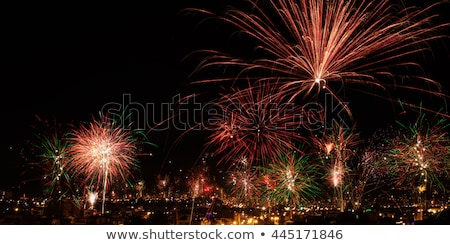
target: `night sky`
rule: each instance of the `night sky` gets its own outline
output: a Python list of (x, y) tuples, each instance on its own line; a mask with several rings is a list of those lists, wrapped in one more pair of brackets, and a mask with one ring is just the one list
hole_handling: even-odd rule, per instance
[[(238, 1), (200, 0), (180, 0), (176, 1), (159, 1), (157, 5), (128, 3), (81, 5), (69, 3), (59, 3), (55, 5), (7, 3), (3, 5), (2, 52), (2, 95), (0, 99), (2, 107), (1, 134), (1, 162), (0, 187), (8, 185), (19, 176), (14, 166), (18, 160), (17, 155), (25, 141), (32, 139), (31, 127), (35, 122), (35, 116), (57, 120), (62, 123), (87, 121), (107, 103), (121, 103), (125, 94), (131, 96), (131, 101), (139, 103), (169, 103), (175, 95), (196, 91), (189, 84), (188, 76), (196, 65), (194, 60), (183, 60), (189, 53), (202, 48), (230, 48), (229, 33), (212, 22), (197, 26), (203, 18), (179, 13), (185, 7), (197, 7), (211, 9), (220, 9), (224, 6), (223, 2), (234, 3)], [(189, 142), (169, 153), (169, 149), (177, 133), (167, 131), (148, 136), (160, 147), (155, 149), (153, 159), (144, 159), (145, 164), (160, 166), (162, 162), (172, 159), (172, 164), (194, 161), (201, 152), (203, 141), (198, 133), (191, 134), (182, 142)], [(359, 104), (354, 110), (360, 129), (369, 131), (391, 122), (396, 117), (389, 103), (362, 95), (355, 95), (350, 103)], [(448, 92), (448, 74), (450, 66), (450, 46), (448, 40), (436, 42), (433, 55), (427, 53), (420, 58), (424, 69), (428, 76), (442, 84)], [(448, 7), (439, 9), (443, 22), (450, 20)]]

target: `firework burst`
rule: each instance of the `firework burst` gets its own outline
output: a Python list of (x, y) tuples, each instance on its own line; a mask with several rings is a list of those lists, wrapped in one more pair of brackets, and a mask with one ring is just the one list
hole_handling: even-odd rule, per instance
[(89, 190), (88, 189), (86, 196), (87, 202), (85, 203), (89, 203), (89, 209), (94, 209), (96, 201), (97, 201), (98, 196), (98, 192), (93, 191)]
[(110, 184), (120, 178), (125, 182), (131, 174), (132, 167), (137, 167), (136, 162), (137, 143), (130, 132), (117, 125), (107, 117), (103, 116), (99, 120), (95, 120), (87, 125), (81, 125), (80, 128), (73, 133), (72, 144), (69, 149), (73, 157), (73, 159), (70, 165), (72, 171), (78, 176), (82, 176), (85, 183), (89, 186), (94, 184), (103, 189), (103, 198), (102, 213), (104, 213), (104, 203), (106, 193)]
[(295, 207), (301, 204), (305, 204), (309, 201), (313, 200), (320, 193), (320, 189), (318, 185), (317, 179), (320, 178), (319, 166), (310, 161), (309, 156), (298, 152), (290, 150), (286, 152), (280, 152), (276, 159), (271, 160), (269, 164), (261, 169), (264, 177), (265, 183), (271, 183), (266, 186), (269, 187), (265, 192), (270, 203)]
[(50, 195), (53, 195), (54, 192), (61, 192), (64, 187), (70, 187), (71, 177), (67, 171), (67, 167), (71, 160), (70, 154), (68, 154), (68, 150), (69, 144), (64, 138), (59, 138), (64, 136), (53, 135), (49, 138), (44, 138), (40, 147), (42, 151), (41, 157), (43, 162), (46, 166), (47, 172), (44, 177), (46, 189), (45, 192)]
[(327, 172), (328, 180), (337, 193), (339, 202), (340, 210), (343, 211), (344, 207), (344, 199), (343, 192), (345, 184), (344, 178), (348, 175), (349, 169), (349, 160), (355, 155), (355, 151), (354, 147), (360, 143), (359, 134), (355, 132), (355, 127), (347, 128), (344, 123), (340, 123), (333, 121), (332, 127), (329, 131), (325, 130), (323, 131), (323, 135), (320, 137), (316, 135), (312, 137), (312, 143), (321, 150), (318, 152), (319, 158), (322, 162)]
[(346, 127), (345, 123), (339, 123), (333, 120), (332, 128), (329, 130), (324, 130), (322, 136), (315, 135), (311, 138), (313, 145), (321, 150), (318, 153), (321, 159), (325, 162), (331, 162), (334, 170), (335, 174), (331, 175), (331, 182), (335, 187), (338, 182), (335, 177), (342, 176), (342, 171), (345, 166), (347, 161), (355, 154), (355, 149), (352, 149), (356, 146), (362, 141), (359, 138), (359, 134), (355, 132), (355, 127), (349, 128)]
[[(256, 51), (252, 59), (236, 57), (216, 50), (200, 50), (208, 55), (199, 66), (198, 70), (214, 67), (237, 67), (238, 74), (235, 76), (200, 80), (198, 83), (226, 81), (235, 81), (241, 79), (250, 79), (259, 82), (263, 81), (282, 82), (280, 92), (293, 98), (312, 98), (324, 91), (339, 101), (343, 101), (338, 93), (352, 83), (354, 89), (366, 93), (373, 93), (375, 87), (383, 93), (375, 96), (387, 97), (386, 89), (391, 87), (428, 93), (437, 96), (445, 96), (441, 91), (439, 83), (420, 74), (411, 74), (409, 67), (421, 68), (412, 56), (425, 50), (429, 41), (445, 37), (437, 31), (449, 26), (449, 23), (433, 24), (437, 15), (428, 15), (428, 11), (436, 7), (439, 3), (423, 8), (406, 7), (400, 9), (388, 0), (373, 1), (315, 0), (273, 0), (265, 1), (249, 0), (251, 11), (242, 10), (231, 7), (224, 15), (216, 15), (206, 10), (193, 10), (212, 15), (237, 28), (240, 34), (244, 33), (257, 42)], [(397, 83), (395, 77), (410, 77), (410, 83)], [(360, 90), (365, 86), (372, 86), (370, 90)], [(350, 109), (346, 104), (342, 104), (350, 114)], [(402, 74), (402, 68), (408, 75)]]
[(391, 141), (391, 148), (389, 151), (392, 163), (392, 168), (397, 179), (396, 184), (398, 186), (417, 188), (421, 186), (430, 187), (435, 185), (440, 189), (446, 189), (441, 182), (441, 178), (448, 178), (450, 169), (449, 159), (450, 149), (450, 143), (447, 130), (449, 125), (446, 119), (439, 116), (432, 118), (428, 117), (426, 113), (421, 113), (416, 121), (410, 125), (406, 125), (399, 123), (401, 125), (403, 134)]
[(254, 168), (250, 168), (246, 170), (238, 169), (231, 171), (230, 176), (231, 194), (234, 198), (238, 204), (251, 205), (249, 206), (256, 204), (260, 201), (261, 191), (263, 184), (260, 180), (258, 171)]
[(304, 138), (296, 131), (304, 125), (303, 118), (304, 111), (299, 107), (291, 103), (286, 103), (283, 97), (277, 96), (277, 87), (265, 85), (260, 87), (250, 87), (242, 89), (233, 89), (231, 93), (223, 95), (216, 105), (221, 111), (217, 117), (210, 118), (212, 123), (209, 127), (212, 132), (207, 139), (207, 146), (216, 150), (216, 154), (222, 156), (218, 162), (231, 165), (242, 165), (244, 168), (248, 166), (257, 166), (263, 164), (268, 159), (276, 157), (278, 149), (277, 146), (281, 145), (289, 149), (296, 149), (295, 144), (301, 141)]
[(214, 191), (215, 182), (212, 177), (210, 170), (206, 164), (206, 162), (202, 162), (201, 164), (196, 165), (192, 167), (188, 174), (185, 178), (187, 187), (188, 195), (194, 199), (200, 197), (212, 196), (215, 194)]
[(38, 123), (33, 128), (36, 138), (33, 144), (32, 152), (39, 158), (36, 164), (43, 175), (38, 178), (44, 181), (44, 193), (54, 200), (61, 201), (63, 198), (70, 197), (77, 206), (80, 205), (73, 189), (73, 176), (68, 172), (68, 167), (72, 159), (72, 157), (69, 151), (70, 143), (68, 139), (68, 133), (63, 129), (62, 125), (55, 120), (51, 122), (38, 116), (36, 116)]
[(372, 147), (367, 147), (361, 154), (360, 158), (357, 163), (353, 164), (349, 167), (350, 171), (348, 178), (346, 180), (348, 186), (347, 191), (350, 197), (352, 205), (357, 208), (362, 204), (363, 197), (371, 192), (377, 190), (381, 187), (384, 186), (385, 182), (388, 178), (387, 162), (385, 158), (382, 154), (384, 152), (378, 152), (370, 149)]
[(156, 186), (157, 186), (159, 192), (162, 193), (162, 197), (165, 199), (166, 197), (170, 195), (170, 191), (171, 183), (169, 175), (162, 175), (158, 174), (157, 177), (157, 182)]
[(136, 191), (136, 198), (143, 198), (143, 193), (146, 187), (146, 185), (145, 180), (140, 180), (138, 181), (137, 181), (134, 187), (134, 188)]
[(352, 203), (362, 204), (363, 196), (372, 192), (381, 190), (381, 188), (388, 189), (392, 189), (392, 178), (394, 171), (390, 165), (391, 161), (391, 157), (387, 152), (391, 149), (388, 141), (398, 138), (399, 132), (391, 125), (388, 127), (379, 129), (370, 136), (365, 143), (365, 147), (358, 152), (359, 154), (357, 161), (350, 165), (350, 171), (349, 178), (346, 179), (348, 183), (348, 190)]

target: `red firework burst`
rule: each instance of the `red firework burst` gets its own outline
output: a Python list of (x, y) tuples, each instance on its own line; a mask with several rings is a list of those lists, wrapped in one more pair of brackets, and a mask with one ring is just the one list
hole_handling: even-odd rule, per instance
[(262, 195), (261, 189), (264, 185), (259, 176), (259, 174), (255, 169), (251, 168), (244, 170), (238, 169), (231, 171), (230, 177), (231, 179), (231, 194), (235, 199), (237, 204), (251, 205), (258, 204), (261, 198), (261, 193)]
[(207, 139), (207, 146), (211, 147), (216, 150), (216, 154), (220, 156), (219, 163), (223, 163), (231, 165), (243, 165), (242, 167), (248, 168), (248, 166), (261, 165), (269, 159), (276, 157), (278, 150), (280, 146), (289, 149), (296, 149), (295, 144), (305, 139), (299, 134), (298, 129), (304, 126), (303, 117), (304, 112), (302, 108), (290, 103), (286, 103), (283, 97), (278, 96), (276, 87), (267, 85), (259, 87), (251, 87), (243, 89), (233, 89), (231, 93), (223, 95), (217, 104), (220, 112), (211, 119), (209, 127), (212, 132)]

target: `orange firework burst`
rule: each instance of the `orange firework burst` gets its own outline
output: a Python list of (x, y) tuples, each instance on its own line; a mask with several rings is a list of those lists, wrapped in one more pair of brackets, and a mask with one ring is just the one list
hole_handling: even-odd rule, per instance
[(82, 124), (79, 129), (75, 131), (72, 138), (73, 142), (70, 148), (73, 158), (71, 165), (71, 170), (77, 175), (83, 176), (87, 185), (96, 184), (97, 187), (102, 186), (103, 190), (103, 203), (105, 198), (105, 194), (110, 184), (118, 177), (125, 181), (131, 173), (131, 168), (137, 166), (135, 162), (136, 156), (137, 144), (131, 133), (118, 126), (111, 120), (107, 117), (101, 117), (101, 120), (95, 120), (86, 126)]
[[(448, 27), (449, 23), (433, 24), (436, 16), (426, 14), (439, 3), (436, 3), (423, 9), (408, 7), (400, 9), (388, 0), (373, 1), (313, 0), (274, 0), (264, 1), (250, 0), (251, 11), (231, 8), (219, 19), (238, 28), (239, 32), (247, 35), (257, 42), (257, 49), (252, 59), (238, 57), (215, 50), (203, 50), (209, 55), (199, 66), (199, 70), (211, 67), (230, 66), (239, 67), (237, 77), (214, 78), (201, 80), (201, 82), (234, 81), (241, 78), (256, 81), (283, 81), (280, 92), (293, 98), (313, 98), (322, 91), (330, 94), (339, 101), (343, 102), (338, 92), (352, 84), (352, 88), (360, 91), (362, 86), (369, 85), (384, 92), (388, 87), (401, 88), (410, 91), (426, 92), (438, 96), (445, 96), (441, 91), (439, 83), (420, 74), (411, 74), (409, 67), (421, 68), (411, 55), (421, 52), (428, 48), (427, 42), (444, 37), (439, 31), (444, 27)], [(391, 77), (411, 77), (409, 84), (395, 82), (391, 84), (387, 82)], [(205, 9), (199, 12), (215, 15)], [(341, 103), (347, 110), (351, 114), (350, 110), (345, 103)], [(401, 74), (404, 67), (408, 74)], [(361, 92), (373, 93), (372, 89)]]

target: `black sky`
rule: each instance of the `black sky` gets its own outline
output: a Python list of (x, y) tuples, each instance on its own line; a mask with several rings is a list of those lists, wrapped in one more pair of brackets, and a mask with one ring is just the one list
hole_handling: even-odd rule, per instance
[(30, 118), (30, 114), (46, 114), (69, 119), (85, 118), (89, 113), (96, 113), (103, 104), (115, 101), (121, 101), (122, 94), (129, 93), (137, 100), (148, 102), (159, 99), (164, 99), (177, 90), (185, 75), (180, 64), (180, 60), (190, 46), (189, 44), (182, 45), (183, 30), (177, 15), (178, 9), (170, 6), (129, 6), (125, 5), (107, 6), (70, 6), (65, 4), (61, 6), (16, 6), (9, 11), (11, 25), (7, 26), (5, 52), (7, 79), (3, 84), (5, 96), (1, 99), (11, 119), (7, 125), (16, 128), (17, 122), (29, 123), (24, 121)]
[[(201, 48), (211, 48), (222, 43), (224, 35), (198, 26), (200, 19), (194, 16), (187, 16), (180, 11), (188, 7), (216, 8), (221, 1), (181, 1), (161, 1), (156, 4), (116, 3), (79, 5), (70, 3), (47, 4), (43, 3), (30, 4), (8, 3), (3, 5), (4, 15), (2, 34), (3, 47), (2, 57), (3, 61), (1, 106), (3, 104), (0, 142), (4, 165), (0, 180), (13, 179), (18, 175), (16, 167), (23, 145), (34, 139), (32, 128), (37, 123), (36, 116), (65, 124), (89, 121), (93, 115), (97, 115), (103, 106), (109, 103), (122, 103), (124, 96), (129, 96), (133, 103), (148, 104), (170, 103), (176, 95), (183, 92), (186, 87), (188, 74), (194, 69), (195, 64), (186, 63), (182, 60), (191, 52)], [(153, 159), (144, 159), (160, 166), (163, 160), (165, 166), (174, 162), (173, 158), (194, 161), (201, 150), (201, 141), (188, 144), (181, 148), (170, 148), (178, 132), (166, 131), (150, 135), (150, 141), (158, 145)], [(174, 157), (168, 156), (168, 150), (178, 150)]]
[[(148, 4), (143, 5), (127, 2), (80, 5), (67, 2), (55, 4), (33, 3), (11, 3), (3, 4), (3, 20), (1, 33), (3, 68), (1, 86), (1, 97), (2, 113), (0, 141), (3, 155), (7, 155), (6, 164), (13, 164), (14, 157), (23, 142), (31, 138), (30, 127), (35, 121), (34, 115), (49, 118), (53, 117), (62, 122), (79, 121), (87, 121), (100, 110), (103, 105), (112, 102), (121, 103), (124, 94), (129, 94), (133, 101), (141, 103), (169, 103), (174, 95), (183, 92), (188, 81), (188, 75), (193, 69), (195, 64), (182, 61), (184, 57), (191, 52), (203, 48), (220, 48), (227, 43), (227, 32), (213, 25), (196, 26), (202, 18), (180, 14), (181, 9), (189, 7), (220, 9), (224, 4), (237, 1), (203, 0), (181, 0), (177, 1), (160, 1), (156, 4)], [(436, 43), (438, 50), (434, 52), (434, 56), (426, 55), (426, 62), (423, 66), (429, 76), (447, 86), (450, 66), (450, 47), (443, 43)], [(365, 114), (358, 114), (361, 128), (369, 128), (377, 126), (377, 120), (383, 122), (391, 120), (392, 114), (378, 100), (361, 95), (359, 99), (365, 99), (366, 106), (354, 108), (358, 113), (369, 112)], [(188, 147), (179, 154), (195, 156), (201, 148), (202, 141), (188, 144)], [(170, 145), (163, 133), (154, 141), (162, 147)], [(441, 8), (442, 21), (450, 21), (449, 12)]]

